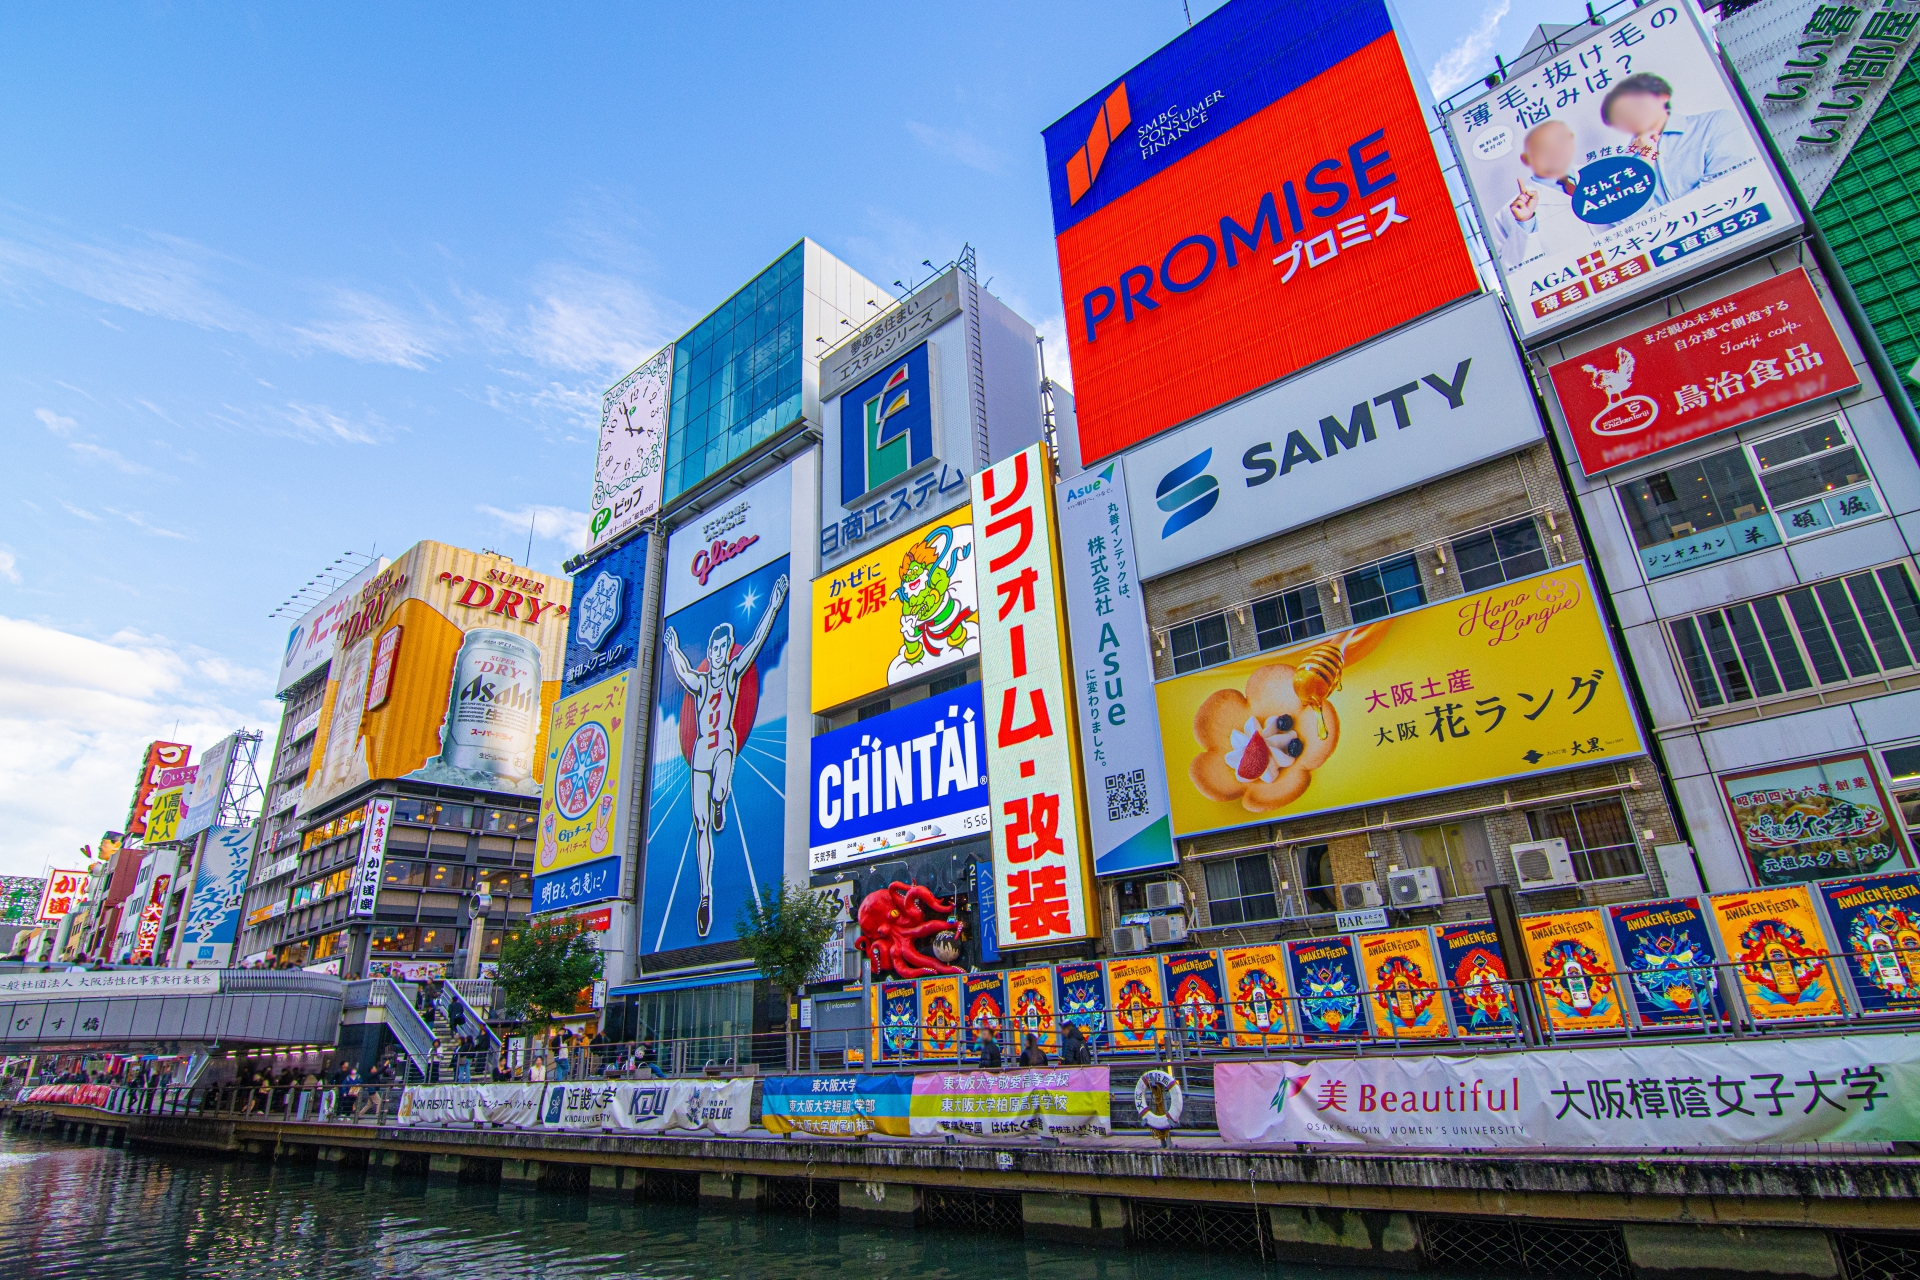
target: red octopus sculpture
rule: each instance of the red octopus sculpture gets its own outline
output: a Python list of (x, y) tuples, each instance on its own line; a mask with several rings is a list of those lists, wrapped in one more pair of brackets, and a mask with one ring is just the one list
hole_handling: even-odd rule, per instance
[(965, 972), (919, 951), (914, 943), (950, 930), (958, 936), (962, 927), (953, 914), (953, 900), (942, 901), (924, 886), (893, 882), (886, 888), (871, 892), (862, 902), (857, 915), (860, 932), (857, 944), (866, 955), (874, 973), (891, 972), (902, 979)]

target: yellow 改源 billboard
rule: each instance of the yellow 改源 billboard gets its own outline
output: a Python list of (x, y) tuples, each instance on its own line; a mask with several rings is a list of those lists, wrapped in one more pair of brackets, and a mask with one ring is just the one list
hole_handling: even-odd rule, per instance
[(980, 654), (971, 506), (959, 508), (846, 563), (814, 581), (812, 599), (812, 708), (821, 712)]
[(1381, 618), (1295, 646), (1162, 681), (1156, 687), (1174, 830), (1188, 834), (1344, 808), (1639, 755), (1644, 752), (1591, 582), (1583, 565), (1573, 564), (1492, 588)]

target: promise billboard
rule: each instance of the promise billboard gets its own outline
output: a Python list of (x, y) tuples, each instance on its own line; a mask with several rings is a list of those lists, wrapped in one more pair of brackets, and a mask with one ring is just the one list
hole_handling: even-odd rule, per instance
[(1410, 74), (1384, 0), (1343, 0), (1308, 11), (1273, 0), (1233, 0), (1044, 131), (1083, 461), (1087, 464), (1478, 289), (1478, 285)]

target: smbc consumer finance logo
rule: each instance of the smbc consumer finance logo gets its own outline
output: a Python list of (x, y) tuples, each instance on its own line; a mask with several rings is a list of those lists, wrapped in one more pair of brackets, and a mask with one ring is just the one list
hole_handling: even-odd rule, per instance
[(1163, 540), (1199, 520), (1212, 511), (1219, 499), (1218, 481), (1205, 471), (1211, 459), (1212, 449), (1208, 448), (1197, 456), (1174, 468), (1161, 479), (1156, 489), (1156, 506), (1169, 515), (1161, 534)]

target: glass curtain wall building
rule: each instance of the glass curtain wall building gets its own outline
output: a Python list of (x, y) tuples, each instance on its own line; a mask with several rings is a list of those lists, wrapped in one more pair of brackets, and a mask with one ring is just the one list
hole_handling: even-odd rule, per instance
[(891, 302), (889, 295), (809, 240), (802, 239), (675, 342), (664, 499), (671, 502), (804, 419), (819, 423), (817, 360), (822, 353)]

